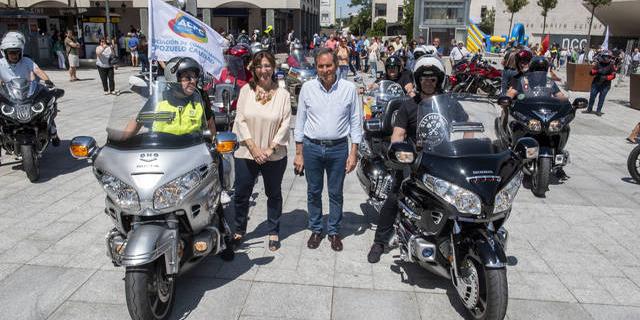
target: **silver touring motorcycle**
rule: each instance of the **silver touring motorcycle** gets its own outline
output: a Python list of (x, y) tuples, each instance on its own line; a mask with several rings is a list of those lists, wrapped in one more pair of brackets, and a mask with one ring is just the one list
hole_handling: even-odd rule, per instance
[[(220, 202), (221, 184), (220, 164), (222, 153), (232, 153), (236, 147), (236, 136), (229, 132), (221, 132), (212, 140), (206, 128), (204, 114), (200, 126), (197, 121), (183, 119), (185, 112), (198, 112), (190, 109), (176, 112), (167, 103), (171, 98), (171, 85), (159, 81), (150, 83), (151, 88), (132, 88), (134, 92), (144, 93), (126, 101), (118, 100), (126, 95), (116, 98), (107, 130), (107, 142), (99, 148), (93, 138), (84, 136), (73, 138), (70, 148), (73, 156), (93, 163), (93, 172), (107, 194), (105, 212), (116, 226), (106, 234), (107, 253), (114, 265), (126, 267), (125, 284), (127, 306), (132, 319), (165, 319), (169, 317), (173, 305), (177, 276), (210, 254), (220, 254), (225, 261), (233, 259), (229, 227), (226, 222)], [(183, 123), (179, 130), (175, 128), (175, 123)]]

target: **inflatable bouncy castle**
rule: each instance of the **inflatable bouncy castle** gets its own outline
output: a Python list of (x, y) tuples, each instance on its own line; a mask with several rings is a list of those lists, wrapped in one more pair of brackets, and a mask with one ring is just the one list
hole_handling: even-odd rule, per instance
[(504, 35), (500, 36), (496, 35), (489, 35), (485, 34), (478, 28), (476, 24), (471, 23), (467, 29), (468, 34), (466, 44), (467, 50), (472, 53), (477, 53), (482, 51), (487, 52), (498, 52), (502, 46), (506, 45), (509, 40), (513, 40), (522, 45), (528, 45), (529, 36), (525, 34), (525, 29), (523, 24), (517, 23), (513, 26), (512, 31), (510, 36)]

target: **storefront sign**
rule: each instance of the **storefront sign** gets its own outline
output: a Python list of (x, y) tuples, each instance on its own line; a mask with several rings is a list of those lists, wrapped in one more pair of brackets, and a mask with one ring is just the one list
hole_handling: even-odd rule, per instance
[(587, 35), (550, 35), (550, 44), (557, 43), (562, 47), (569, 49), (586, 47), (587, 43)]

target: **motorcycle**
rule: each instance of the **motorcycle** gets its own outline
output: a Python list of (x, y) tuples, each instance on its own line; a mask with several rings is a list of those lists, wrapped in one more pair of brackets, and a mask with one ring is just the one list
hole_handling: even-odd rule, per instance
[[(225, 219), (220, 199), (222, 189), (220, 171), (221, 154), (233, 153), (237, 145), (236, 136), (230, 132), (221, 132), (216, 135), (212, 145), (210, 136), (204, 127), (194, 126), (181, 135), (168, 134), (160, 128), (170, 126), (177, 114), (166, 110), (165, 99), (171, 99), (171, 84), (158, 80), (149, 84), (151, 88), (145, 88), (148, 94), (128, 98), (124, 101), (116, 97), (107, 129), (107, 142), (100, 148), (92, 137), (82, 136), (73, 138), (70, 147), (71, 155), (78, 159), (85, 159), (93, 164), (93, 173), (106, 192), (105, 211), (115, 226), (106, 235), (107, 255), (115, 266), (125, 267), (125, 293), (128, 310), (132, 319), (168, 319), (172, 309), (178, 277), (210, 254), (220, 254), (224, 260), (232, 260), (231, 232)], [(143, 81), (132, 79), (131, 83), (146, 85)], [(202, 113), (202, 124), (207, 123)]]
[(508, 109), (508, 113), (503, 112), (500, 119), (496, 119), (496, 126), (497, 133), (503, 145), (512, 147), (517, 140), (522, 137), (532, 137), (539, 143), (540, 151), (538, 159), (529, 163), (523, 169), (524, 173), (531, 178), (531, 190), (536, 197), (543, 197), (548, 189), (551, 173), (569, 164), (569, 153), (565, 148), (570, 132), (570, 123), (575, 117), (576, 109), (586, 108), (588, 101), (583, 98), (576, 98), (572, 104), (567, 100), (558, 99), (553, 97), (550, 88), (551, 82), (547, 81), (546, 72), (531, 72), (521, 80), (527, 82), (527, 92), (519, 94), (515, 100), (505, 96), (499, 98), (498, 104)]
[(449, 83), (450, 91), (456, 93), (466, 92), (467, 93), (478, 94), (482, 93), (486, 94), (490, 97), (497, 97), (500, 93), (502, 76), (502, 72), (491, 65), (490, 61), (483, 60), (481, 56), (476, 54), (470, 61), (463, 62), (453, 67), (454, 71), (449, 77)]
[(212, 86), (207, 86), (207, 92), (211, 103), (211, 107), (215, 115), (215, 121), (217, 130), (222, 131), (230, 131), (234, 122), (240, 88), (249, 81), (247, 80), (242, 58), (231, 55), (225, 55), (225, 60), (226, 64), (221, 74), (220, 78), (215, 81)]
[(393, 172), (385, 164), (384, 155), (389, 145), (389, 138), (393, 129), (391, 122), (387, 123), (382, 122), (387, 112), (395, 112), (406, 100), (402, 86), (390, 80), (381, 80), (376, 89), (367, 91), (363, 96), (364, 120), (365, 129), (363, 139), (358, 149), (358, 165), (356, 169), (356, 174), (361, 186), (368, 196), (368, 202), (378, 213), (382, 204), (387, 197), (393, 182)]
[(294, 115), (297, 110), (298, 99), (302, 85), (306, 82), (315, 79), (317, 76), (317, 72), (314, 64), (307, 61), (307, 58), (303, 55), (296, 56), (290, 55), (285, 63), (280, 64), (280, 69), (286, 74), (284, 82), (290, 94), (292, 111)]
[(40, 176), (39, 160), (55, 133), (54, 126), (54, 119), (57, 113), (57, 102), (64, 94), (64, 90), (56, 88), (48, 88), (36, 81), (31, 81), (24, 79), (15, 79), (0, 85), (0, 146), (9, 154), (13, 154), (22, 159), (22, 167), (31, 183), (37, 181)]
[(636, 182), (640, 184), (640, 144), (638, 144), (631, 152), (628, 157), (627, 164), (628, 170), (631, 176)]
[[(391, 145), (386, 156), (392, 168), (412, 172), (401, 183), (398, 198), (399, 211), (395, 223), (395, 229), (401, 257), (405, 262), (414, 263), (435, 274), (450, 279), (468, 313), (475, 319), (491, 320), (504, 319), (508, 303), (507, 266), (506, 252), (508, 233), (504, 226), (511, 213), (512, 203), (521, 184), (523, 164), (537, 156), (537, 142), (531, 138), (520, 138), (512, 150), (501, 147), (490, 129), (497, 114), (497, 108), (488, 99), (476, 96), (457, 96), (443, 94), (421, 102), (418, 108), (418, 124), (414, 144), (410, 142), (395, 143)], [(384, 121), (391, 121), (393, 116), (387, 112)]]

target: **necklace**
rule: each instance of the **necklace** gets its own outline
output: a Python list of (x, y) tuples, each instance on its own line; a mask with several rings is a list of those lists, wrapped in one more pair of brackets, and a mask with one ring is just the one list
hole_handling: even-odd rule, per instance
[(259, 102), (263, 105), (267, 103), (272, 99), (273, 95), (273, 94), (272, 90), (266, 91), (259, 86), (256, 86), (256, 101)]

